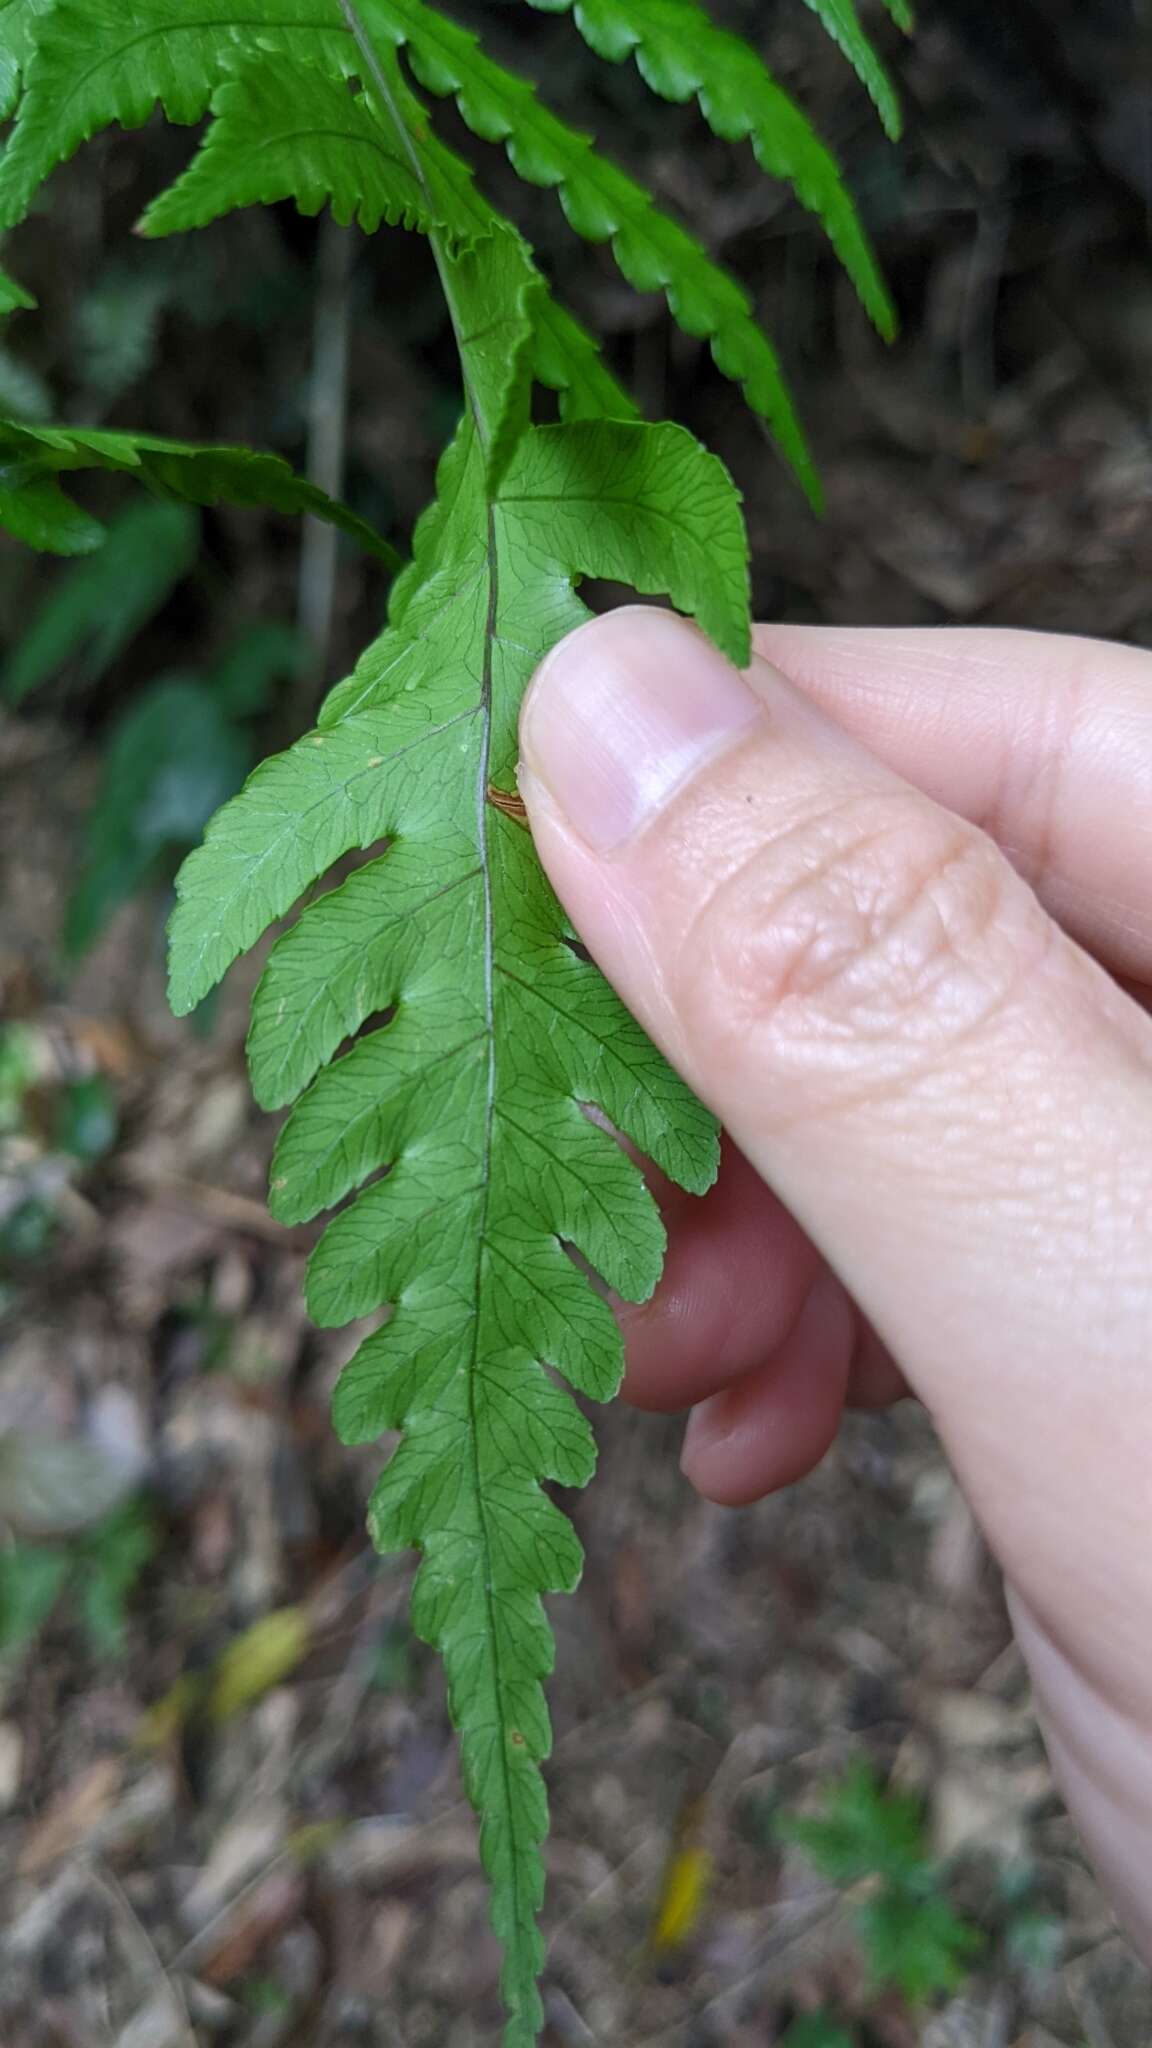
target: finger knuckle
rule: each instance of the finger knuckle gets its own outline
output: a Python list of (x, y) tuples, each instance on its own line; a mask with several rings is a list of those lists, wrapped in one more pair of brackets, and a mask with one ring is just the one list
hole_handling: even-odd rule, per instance
[(901, 1083), (948, 1060), (965, 1037), (981, 1032), (1012, 999), (1044, 946), (1047, 923), (1032, 896), (984, 834), (910, 795), (850, 797), (768, 840), (719, 885), (694, 920), (677, 965), (681, 1011), (696, 1042), (707, 1043), (711, 1057), (747, 1061), (818, 1088), (821, 1106), (832, 1096)]

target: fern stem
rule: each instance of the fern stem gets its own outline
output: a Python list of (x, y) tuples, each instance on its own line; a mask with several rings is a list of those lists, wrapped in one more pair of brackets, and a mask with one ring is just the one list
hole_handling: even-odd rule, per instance
[[(421, 156), (411, 136), (383, 66), (353, 0), (340, 0), (341, 12), (368, 70), (373, 89), (382, 101), (431, 212), (434, 200)], [(431, 225), (426, 236), (435, 262), (447, 310), (453, 329), (466, 397), (482, 444), (487, 447), (489, 430), (470, 377), (463, 320), (455, 290), (444, 235)]]
[[(494, 963), (495, 943), (488, 800), (492, 737), (492, 656), (499, 606), (498, 554), (493, 506), (489, 501), (487, 522), (488, 600), (483, 671), (478, 711), (480, 735), (475, 791), (476, 847), (482, 881), (484, 1018), (488, 1042), (480, 1171), (483, 1193), (477, 1229), (475, 1300), (483, 1301), (482, 1272), (489, 1253), (489, 1204), (493, 1182), (492, 1155), (497, 1083), (497, 1042), (494, 1005)], [(536, 1924), (536, 1902), (521, 1889), (524, 1854), (511, 1855), (511, 1928), (502, 1987), (509, 2014), (506, 2042), (534, 2041), (538, 2028), (537, 1959), (522, 1941), (523, 1930)], [(495, 1556), (480, 1467), (476, 1389), (482, 1333), (479, 1309), (472, 1326), (467, 1395), (468, 1410), (469, 1472), (479, 1544), (493, 1690), (499, 1702), (506, 1696), (493, 1584)], [(453, 330), (468, 407), (485, 454), (491, 445), (492, 432), (469, 360), (469, 338), (443, 233), (430, 226), (428, 235)], [(432, 210), (432, 197), (421, 160), (378, 56), (352, 0), (340, 0), (341, 8), (368, 71)], [(506, 1750), (500, 1745), (503, 1821), (515, 1847), (517, 1834), (516, 1806)], [(536, 1843), (530, 1840), (519, 1845), (529, 1858), (535, 1853)]]

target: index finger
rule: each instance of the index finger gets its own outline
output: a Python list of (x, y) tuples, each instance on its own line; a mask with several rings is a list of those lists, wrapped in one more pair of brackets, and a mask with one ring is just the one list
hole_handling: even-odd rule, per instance
[(900, 775), (993, 836), (1061, 924), (1113, 971), (1145, 983), (1152, 981), (1152, 653), (1080, 637), (991, 628), (858, 629), (768, 625), (755, 629), (756, 651)]

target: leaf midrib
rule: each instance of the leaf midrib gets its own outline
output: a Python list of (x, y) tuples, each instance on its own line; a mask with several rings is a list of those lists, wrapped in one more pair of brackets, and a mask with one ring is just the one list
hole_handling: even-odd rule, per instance
[[(507, 1945), (510, 1963), (515, 1958), (518, 1972), (525, 1925), (525, 1903), (522, 1887), (523, 1851), (519, 1839), (503, 1720), (500, 1640), (495, 1618), (492, 1579), (493, 1554), (480, 1467), (476, 1401), (484, 1267), (488, 1249), (488, 1220), (491, 1191), (492, 1132), (497, 1081), (495, 1021), (493, 892), (489, 838), (488, 780), (491, 749), (493, 661), (499, 598), (497, 539), (494, 509), (489, 499), (487, 513), (488, 600), (479, 716), (481, 736), (475, 791), (477, 851), (483, 882), (485, 1015), (489, 1052), (481, 1165), (483, 1192), (478, 1222), (475, 1276), (476, 1313), (473, 1319), (467, 1387), (470, 1474), (483, 1556), (482, 1594), (497, 1723), (502, 1738), (497, 1741), (504, 1822), (510, 1848), (508, 1893), (512, 1914), (512, 1937)], [(419, 154), (398, 111), (385, 74), (353, 0), (339, 1), (358, 48), (369, 61), (375, 87), (408, 147), (422, 185), (429, 192)], [(464, 353), (461, 322), (450, 283), (447, 256), (439, 233), (430, 225), (429, 239), (437, 262), (460, 351), (465, 388), (482, 448), (488, 444), (488, 430)], [(528, 1919), (534, 1924), (535, 1914), (529, 1903)], [(535, 1844), (528, 1843), (527, 1854), (534, 1854)]]

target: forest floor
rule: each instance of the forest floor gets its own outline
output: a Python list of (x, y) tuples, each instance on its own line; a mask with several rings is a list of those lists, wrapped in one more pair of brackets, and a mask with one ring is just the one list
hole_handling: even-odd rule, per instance
[[(236, 970), (204, 1031), (172, 1021), (162, 996), (162, 891), (127, 906), (77, 969), (60, 966), (60, 933), (107, 731), (103, 707), (52, 689), (0, 725), (0, 1015), (18, 1025), (35, 1074), (5, 1127), (0, 1070), (0, 1228), (33, 1189), (33, 1234), (5, 1241), (0, 1324), (0, 1611), (0, 2034), (1, 2048), (495, 2048), (498, 1961), (436, 1663), (406, 1626), (410, 1562), (371, 1555), (362, 1512), (381, 1454), (339, 1448), (326, 1418), (333, 1383), (357, 1336), (309, 1327), (299, 1289), (312, 1232), (275, 1227), (261, 1199), (275, 1129), (250, 1103), (241, 1053), (254, 962)], [(1111, 1923), (1049, 1776), (996, 1575), (923, 1414), (911, 1405), (850, 1421), (810, 1481), (738, 1513), (697, 1501), (677, 1471), (678, 1423), (614, 1409), (597, 1417), (600, 1470), (571, 1508), (588, 1555), (581, 1591), (551, 1608), (558, 1641), (545, 1989), (549, 2048), (771, 2048), (803, 2014), (833, 2013), (859, 2048), (1145, 2048), (1152, 2040), (1152, 1985)], [(814, 521), (699, 356), (623, 295), (600, 258), (566, 259), (542, 194), (528, 200), (529, 229), (652, 410), (685, 418), (728, 458), (746, 494), (762, 616), (866, 624), (1005, 624), (1152, 640), (1152, 304), (1144, 127), (1129, 103), (1138, 68), (1111, 3), (1087, 26), (1053, 0), (1020, 11), (1049, 25), (1065, 66), (1038, 79), (966, 2), (951, 0), (911, 50), (892, 49), (909, 109), (909, 138), (894, 166), (834, 56), (777, 8), (764, 38), (844, 156), (902, 303), (904, 335), (891, 352), (874, 342), (796, 213), (674, 111), (635, 151), (664, 196), (754, 285), (814, 424), (829, 513)], [(834, 1885), (787, 1838), (787, 1816), (823, 1810), (856, 1759), (923, 1802), (934, 1893), (981, 1936), (957, 1987), (923, 2003), (871, 1983), (856, 1916), (875, 1884)], [(236, 376), (218, 393), (212, 327), (173, 333), (184, 273), (100, 407), (105, 422), (290, 443), (308, 331), (289, 310), (272, 340), (226, 308)], [(419, 272), (398, 327), (373, 285), (352, 302), (350, 489), (403, 530), (427, 490), (450, 374)], [(220, 634), (227, 611), (292, 618), (296, 558), (282, 530), (219, 519), (208, 531), (213, 565), (116, 675), (115, 692)], [(36, 255), (50, 338), (25, 364), (79, 415), (91, 395), (75, 366), (77, 285)], [(380, 591), (351, 563), (340, 570), (326, 664), (334, 676), (372, 628)], [(131, 138), (105, 153), (106, 212), (60, 219), (98, 281)], [(221, 242), (232, 275), (255, 253), (290, 284), (312, 253), (280, 223)], [(9, 550), (0, 564), (0, 623), (10, 646), (48, 581)], [(591, 126), (589, 73), (567, 67), (561, 87)], [(550, 22), (534, 31), (543, 74), (571, 31)], [(668, 1876), (699, 1893), (673, 1927)]]

